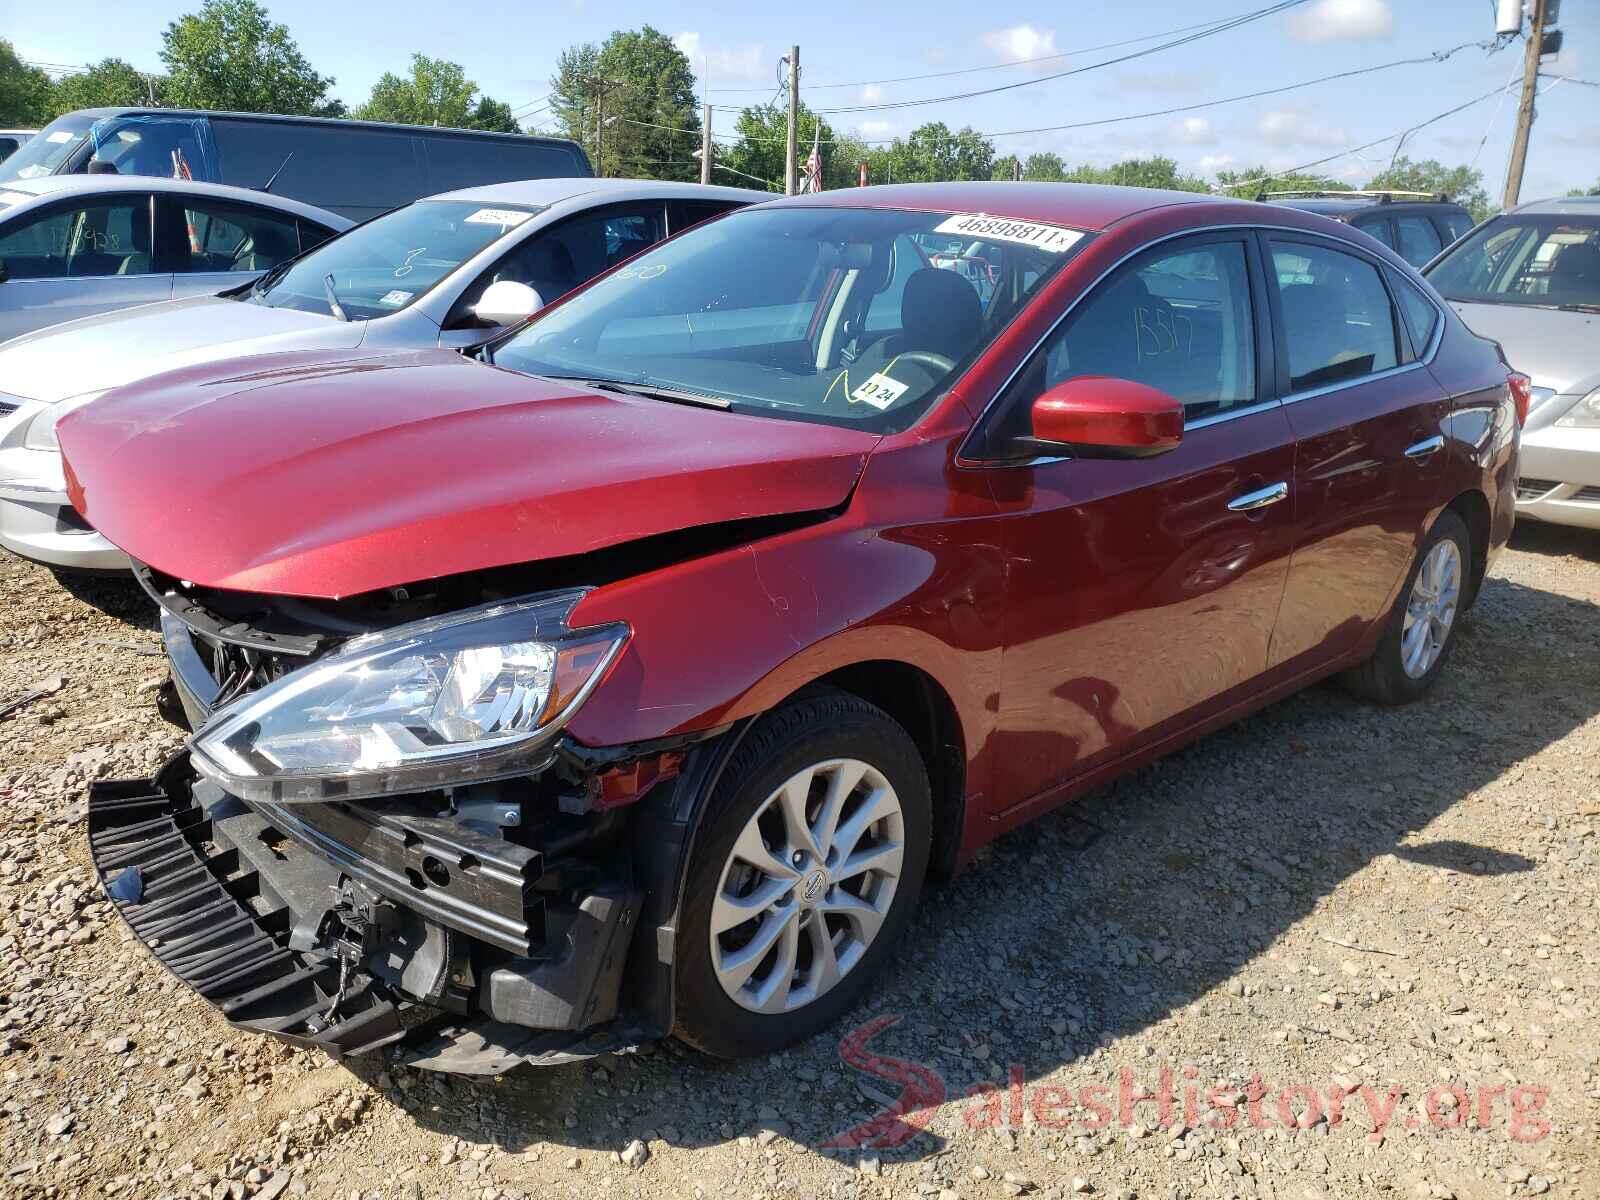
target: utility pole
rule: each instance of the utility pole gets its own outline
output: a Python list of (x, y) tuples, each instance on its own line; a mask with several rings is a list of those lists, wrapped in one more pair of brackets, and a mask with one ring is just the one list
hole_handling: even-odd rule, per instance
[(1523, 82), (1511, 155), (1506, 178), (1503, 202), (1505, 210), (1517, 205), (1526, 162), (1528, 145), (1535, 113), (1535, 98), (1537, 89), (1539, 65), (1542, 54), (1546, 21), (1547, 0), (1528, 0), (1531, 22), (1531, 29), (1525, 50)]
[(785, 193), (789, 196), (798, 192), (798, 128), (800, 59), (798, 46), (792, 46), (788, 60), (789, 68), (788, 90), (789, 94), (786, 145)]
[(700, 183), (707, 186), (711, 181), (713, 145), (712, 136), (712, 106), (709, 101), (704, 104), (700, 172)]

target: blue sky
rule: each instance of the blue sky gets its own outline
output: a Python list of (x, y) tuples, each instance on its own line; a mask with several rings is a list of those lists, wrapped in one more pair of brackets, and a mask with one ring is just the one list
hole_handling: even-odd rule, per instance
[[(337, 78), (336, 94), (359, 103), (383, 70), (403, 71), (413, 50), (459, 61), (486, 92), (522, 108), (546, 96), (556, 57), (563, 47), (649, 22), (679, 40), (717, 104), (759, 103), (773, 94), (776, 61), (792, 42), (801, 45), (803, 98), (816, 109), (890, 103), (1030, 80), (1035, 83), (993, 95), (899, 109), (829, 114), (830, 123), (867, 138), (890, 138), (931, 119), (993, 132), (1064, 124), (1185, 105), (1432, 52), (1493, 35), (1492, 0), (1310, 0), (1289, 12), (1128, 63), (1051, 81), (1038, 77), (1125, 54), (1153, 43), (1101, 50), (1088, 48), (1247, 12), (1268, 0), (1092, 0), (1046, 5), (997, 0), (981, 5), (943, 0), (891, 3), (754, 4), (560, 0), (519, 8), (463, 8), (430, 0), (395, 0), (384, 4), (265, 0), (275, 20), (286, 23), (315, 67)], [(1333, 155), (1399, 130), (1520, 77), (1521, 45), (1491, 55), (1469, 48), (1443, 63), (1408, 66), (1262, 99), (1096, 128), (995, 137), (998, 153), (1053, 151), (1075, 164), (1164, 152), (1200, 174), (1262, 162), (1277, 170)], [(161, 28), (182, 8), (168, 0), (75, 0), (70, 21), (48, 6), (13, 1), (4, 32), (25, 59), (73, 65), (115, 55), (157, 70)], [(1565, 82), (1544, 85), (1523, 192), (1524, 199), (1553, 194), (1600, 179), (1600, 89)], [(1403, 151), (1413, 157), (1476, 163), (1497, 198), (1504, 178), (1516, 97), (1514, 89), (1411, 135)], [(1580, 78), (1600, 78), (1600, 0), (1563, 0), (1567, 50), (1544, 70)], [(1320, 169), (1358, 182), (1388, 162), (1392, 140)], [(930, 72), (998, 68), (902, 83), (867, 83)], [(1002, 65), (1049, 55), (1065, 56), (1043, 64)], [(733, 113), (718, 113), (716, 124), (729, 129)]]

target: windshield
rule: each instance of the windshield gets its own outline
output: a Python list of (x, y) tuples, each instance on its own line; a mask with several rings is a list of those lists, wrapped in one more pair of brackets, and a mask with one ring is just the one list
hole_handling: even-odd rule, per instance
[(1600, 307), (1600, 217), (1546, 216), (1526, 215), (1497, 218), (1445, 254), (1428, 273), (1429, 280), (1446, 298), (1455, 301), (1557, 307)]
[(979, 216), (846, 208), (755, 209), (735, 213), (645, 253), (535, 321), (492, 353), (495, 364), (534, 374), (612, 384), (680, 399), (699, 397), (739, 411), (888, 432), (907, 427), (994, 337), (1082, 241), (1084, 234), (1056, 225)]
[(0, 164), (0, 182), (50, 176), (83, 144), (93, 124), (93, 118), (78, 114), (71, 114), (56, 120), (21, 146)]
[(390, 315), (410, 305), (461, 264), (525, 222), (539, 210), (534, 207), (431, 200), (414, 203), (347, 231), (298, 259), (277, 275), (269, 273), (247, 300), (272, 307), (290, 308), (351, 319), (368, 319)]

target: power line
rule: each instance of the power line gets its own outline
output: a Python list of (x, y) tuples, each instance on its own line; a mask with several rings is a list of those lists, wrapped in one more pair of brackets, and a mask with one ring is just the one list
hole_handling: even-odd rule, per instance
[[(1213, 20), (1156, 32), (1133, 38), (1002, 63), (932, 72), (891, 78), (845, 82), (807, 84), (813, 90), (840, 89), (926, 80), (1021, 67), (1034, 66), (1040, 63), (1060, 60), (1076, 55), (1117, 48), (1217, 25), (1233, 18), (1218, 18)], [(766, 87), (707, 87), (704, 91), (724, 94), (741, 93), (765, 93)]]
[(1000, 93), (1050, 82), (1155, 54), (1225, 32), (1303, 4), (1308, 0), (1279, 0), (1270, 5), (1157, 45), (1082, 66), (1035, 78), (950, 95), (821, 109), (814, 111), (824, 114), (885, 111), (968, 99)]
[(1567, 82), (1592, 87), (1600, 87), (1600, 81), (1588, 80), (1545, 72), (1540, 72), (1539, 78)]

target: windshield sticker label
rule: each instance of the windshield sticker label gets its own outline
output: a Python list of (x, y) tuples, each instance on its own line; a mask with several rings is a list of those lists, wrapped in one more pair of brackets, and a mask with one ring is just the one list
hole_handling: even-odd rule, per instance
[(464, 218), (465, 223), (488, 224), (509, 228), (521, 224), (533, 215), (526, 211), (490, 208), (480, 208)]
[(986, 216), (982, 214), (958, 214), (947, 219), (934, 229), (935, 233), (957, 235), (990, 241), (1007, 242), (1035, 247), (1050, 253), (1060, 253), (1069, 249), (1084, 236), (1081, 232), (1064, 227), (1047, 223)]
[(884, 373), (875, 373), (853, 391), (849, 398), (852, 403), (864, 403), (880, 411), (885, 410), (897, 401), (908, 389), (908, 385), (895, 380)]
[(59, 144), (69, 142), (80, 135), (71, 131), (64, 130), (60, 130), (51, 133), (46, 136), (46, 141), (55, 144)]
[(378, 304), (389, 307), (401, 307), (414, 296), (414, 292), (396, 289), (388, 292), (379, 299)]

